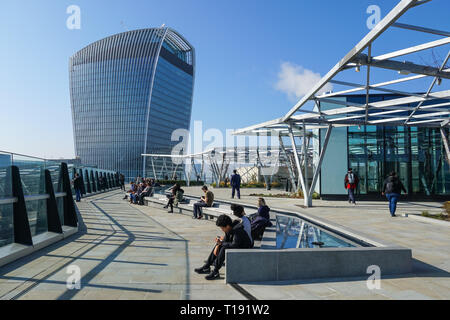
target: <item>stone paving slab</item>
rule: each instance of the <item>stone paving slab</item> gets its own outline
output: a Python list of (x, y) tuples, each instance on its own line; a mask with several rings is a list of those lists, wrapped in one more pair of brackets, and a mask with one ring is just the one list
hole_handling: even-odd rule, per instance
[[(72, 237), (4, 267), (0, 269), (0, 299), (94, 299), (98, 300), (109, 299), (245, 299), (242, 295), (222, 280), (208, 282), (201, 276), (194, 273), (193, 268), (201, 265), (209, 253), (218, 230), (214, 225), (206, 221), (193, 221), (189, 217), (169, 215), (166, 211), (135, 206), (123, 201), (121, 192), (114, 191), (109, 193), (88, 198), (77, 204), (81, 217), (84, 231)], [(66, 285), (68, 275), (66, 271), (69, 265), (75, 265), (81, 268), (81, 290), (67, 290)]]
[[(368, 290), (365, 279), (314, 279), (307, 282), (278, 282), (251, 284), (240, 284), (244, 289), (259, 299), (450, 299), (450, 293), (450, 231), (450, 224), (438, 224), (401, 217), (391, 218), (388, 211), (387, 202), (365, 201), (354, 206), (345, 201), (327, 201), (317, 200), (313, 201), (314, 208), (302, 208), (303, 201), (299, 199), (281, 199), (266, 197), (266, 203), (273, 209), (292, 211), (328, 221), (336, 225), (355, 230), (361, 234), (412, 249), (414, 261), (412, 274), (396, 278), (381, 278), (381, 290)], [(419, 214), (423, 211), (434, 213), (442, 212), (443, 203), (435, 202), (400, 202), (398, 208), (398, 214)], [(241, 189), (242, 199), (232, 201), (236, 203), (256, 205), (257, 197), (249, 196), (250, 193), (268, 193), (262, 189)], [(212, 188), (216, 199), (230, 201), (231, 193), (229, 189)], [(203, 192), (197, 187), (188, 187), (184, 189), (187, 194), (200, 196)], [(274, 193), (283, 193), (276, 191), (270, 191)]]
[[(194, 267), (202, 265), (213, 245), (213, 240), (220, 232), (211, 221), (193, 220), (188, 216), (173, 214), (154, 208), (130, 205), (121, 199), (123, 195), (117, 191), (85, 199), (77, 205), (84, 223), (82, 232), (0, 269), (0, 299), (158, 299), (222, 299), (226, 300), (245, 299), (242, 295), (222, 280), (210, 282), (193, 272)], [(270, 207), (303, 213), (327, 220), (392, 243), (411, 248), (415, 259), (413, 274), (400, 277), (382, 278), (380, 290), (368, 290), (365, 279), (316, 279), (300, 282), (288, 282), (240, 284), (247, 292), (259, 299), (448, 299), (450, 295), (450, 255), (448, 227), (405, 218), (392, 219), (388, 216), (385, 203), (361, 203), (354, 207), (344, 202), (315, 202), (316, 208), (306, 209), (298, 207), (299, 200), (266, 198)], [(82, 289), (73, 291), (66, 289), (67, 274), (65, 269), (70, 265), (78, 265), (82, 271)], [(439, 203), (409, 204), (400, 203), (399, 210), (405, 212), (416, 212), (426, 208), (439, 209)], [(217, 198), (229, 200), (228, 190), (213, 189)], [(235, 202), (255, 204), (256, 198), (244, 194), (243, 199)], [(188, 188), (187, 193), (191, 194), (198, 188)]]

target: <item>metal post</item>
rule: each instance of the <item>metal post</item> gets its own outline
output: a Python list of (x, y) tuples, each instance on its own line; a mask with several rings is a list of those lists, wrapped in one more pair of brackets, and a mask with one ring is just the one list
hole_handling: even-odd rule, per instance
[(86, 191), (85, 186), (83, 175), (83, 170), (81, 169), (79, 169), (79, 174), (81, 181), (82, 188), (81, 189), (81, 193), (82, 195), (86, 195)]
[(297, 190), (297, 183), (295, 180), (295, 176), (293, 171), (293, 167), (290, 160), (285, 148), (281, 135), (279, 137), (279, 143), (282, 150), (288, 162), (288, 170), (292, 185), (295, 190), (296, 192)]
[(442, 138), (446, 152), (446, 158), (449, 165), (450, 167), (450, 149), (448, 139), (446, 135), (445, 130), (442, 126), (440, 129), (440, 130)]
[(53, 184), (51, 178), (50, 171), (45, 169), (45, 192), (50, 196), (47, 200), (47, 228), (49, 232), (59, 233), (63, 233), (62, 228), (61, 222), (59, 217), (57, 204), (54, 191)]
[(66, 163), (61, 163), (61, 171), (63, 186), (63, 191), (67, 195), (63, 197), (64, 205), (64, 225), (74, 227), (78, 227), (78, 221), (75, 208), (70, 182), (67, 165)]
[(25, 245), (33, 245), (32, 237), (29, 223), (25, 201), (23, 192), (21, 179), (19, 169), (17, 166), (11, 166), (12, 190), (13, 197), (15, 197), (19, 200), (13, 204), (13, 218), (14, 238), (14, 242)]
[(305, 192), (308, 193), (308, 207), (312, 207), (312, 199), (309, 195), (308, 174), (308, 158), (309, 138), (307, 138), (307, 135), (305, 123), (303, 121), (303, 149), (304, 169), (304, 180)]
[(321, 169), (321, 167), (324, 157), (327, 147), (331, 134), (333, 126), (329, 125), (325, 138), (324, 144), (321, 151), (318, 164), (313, 176), (313, 179), (310, 188), (309, 195), (311, 199), (314, 191), (316, 183), (317, 183), (318, 179)]
[(308, 207), (310, 207), (309, 195), (305, 185), (303, 174), (297, 150), (295, 139), (292, 128), (292, 124), (289, 124), (289, 134), (291, 141), (293, 149), (294, 157), (297, 167), (298, 174), (299, 176), (299, 180), (301, 184), (302, 189), (304, 198), (304, 205)]
[(91, 170), (90, 173), (90, 180), (92, 185), (91, 188), (92, 192), (95, 193), (97, 192), (97, 187), (95, 182), (93, 170)]
[(90, 182), (88, 170), (85, 170), (86, 184), (87, 188), (86, 192), (87, 190), (87, 193), (92, 193), (91, 184)]
[(99, 177), (99, 173), (97, 170), (95, 173), (95, 179), (97, 186), (97, 192), (101, 192), (101, 187)]

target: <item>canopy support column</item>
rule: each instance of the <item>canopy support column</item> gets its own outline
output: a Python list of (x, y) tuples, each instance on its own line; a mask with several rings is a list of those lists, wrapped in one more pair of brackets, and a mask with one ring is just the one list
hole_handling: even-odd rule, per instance
[(448, 139), (446, 135), (445, 130), (442, 126), (440, 129), (441, 134), (445, 149), (446, 153), (446, 158), (449, 165), (450, 167), (450, 149)]
[(292, 146), (295, 160), (299, 177), (299, 181), (300, 181), (304, 198), (304, 205), (309, 208), (309, 203), (310, 203), (309, 199), (309, 195), (305, 185), (304, 177), (301, 166), (298, 153), (296, 144), (295, 139), (292, 128), (292, 124), (289, 124), (289, 134), (291, 141)]
[(312, 200), (312, 196), (321, 170), (321, 167), (324, 157), (327, 147), (331, 135), (332, 129), (333, 128), (330, 124), (329, 126), (326, 133), (324, 144), (321, 151), (318, 164), (317, 163), (317, 167), (315, 170), (309, 192), (309, 196)]

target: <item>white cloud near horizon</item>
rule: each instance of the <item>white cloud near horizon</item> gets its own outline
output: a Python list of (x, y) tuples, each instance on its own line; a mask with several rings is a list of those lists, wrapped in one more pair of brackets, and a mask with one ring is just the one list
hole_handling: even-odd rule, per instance
[[(290, 62), (283, 62), (280, 67), (280, 71), (278, 74), (278, 80), (275, 85), (275, 89), (288, 95), (289, 99), (294, 100), (299, 99), (309, 92), (309, 91), (321, 78), (320, 74), (308, 69)], [(328, 83), (318, 92), (318, 94), (326, 92), (331, 91), (333, 88), (332, 84)]]

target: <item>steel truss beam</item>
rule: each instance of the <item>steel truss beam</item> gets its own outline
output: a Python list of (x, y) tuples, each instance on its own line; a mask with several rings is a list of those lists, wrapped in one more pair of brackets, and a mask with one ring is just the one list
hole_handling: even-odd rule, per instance
[(282, 121), (286, 121), (322, 88), (342, 70), (353, 58), (359, 54), (366, 48), (386, 30), (412, 6), (419, 2), (416, 0), (403, 0), (393, 9), (377, 24), (376, 28), (374, 28), (339, 62), (315, 85), (282, 119)]

